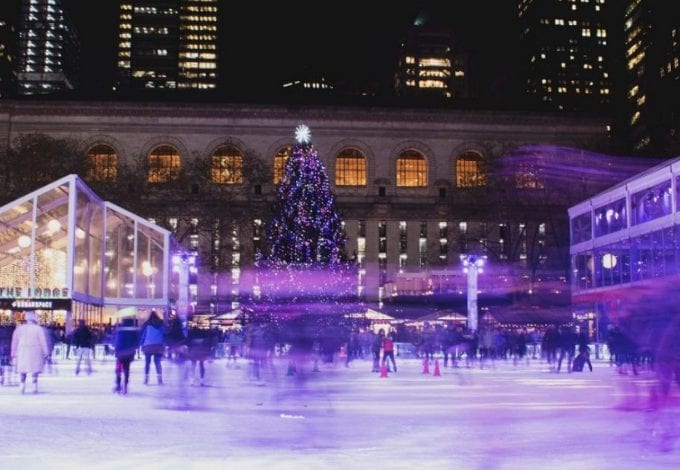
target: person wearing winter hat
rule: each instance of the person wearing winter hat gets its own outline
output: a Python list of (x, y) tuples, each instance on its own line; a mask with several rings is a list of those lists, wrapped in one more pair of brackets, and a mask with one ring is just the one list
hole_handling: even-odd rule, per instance
[(11, 354), (12, 360), (16, 366), (17, 371), (20, 375), (21, 384), (20, 388), (21, 394), (25, 393), (27, 375), (31, 373), (33, 380), (33, 393), (38, 393), (38, 376), (43, 370), (45, 362), (49, 354), (49, 350), (45, 333), (43, 329), (37, 322), (37, 316), (34, 311), (25, 311), (25, 317), (26, 323), (17, 327), (13, 334), (11, 344)]

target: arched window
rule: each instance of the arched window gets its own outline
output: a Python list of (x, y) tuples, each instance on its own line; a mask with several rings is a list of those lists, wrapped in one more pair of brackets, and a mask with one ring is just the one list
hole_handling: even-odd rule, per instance
[(115, 151), (111, 146), (103, 144), (97, 144), (91, 148), (87, 153), (87, 171), (86, 178), (89, 181), (104, 182), (115, 182), (117, 178), (118, 157)]
[(349, 148), (341, 151), (336, 158), (335, 173), (335, 184), (338, 186), (366, 186), (366, 158), (360, 151), (354, 148)]
[(232, 145), (223, 145), (213, 153), (211, 161), (211, 178), (213, 183), (220, 184), (243, 184), (243, 156), (240, 150)]
[(455, 174), (456, 187), (462, 188), (479, 187), (487, 186), (487, 177), (485, 163), (483, 157), (478, 153), (474, 151), (465, 151), (456, 159), (456, 176)]
[(396, 163), (396, 182), (398, 187), (426, 187), (428, 183), (427, 180), (427, 163), (425, 158), (420, 152), (410, 149), (402, 152), (399, 156)]
[(179, 153), (174, 147), (167, 145), (160, 145), (152, 150), (148, 156), (148, 183), (166, 183), (171, 182), (177, 179), (179, 175), (180, 165), (180, 157)]
[(293, 148), (292, 146), (286, 146), (279, 151), (274, 157), (273, 178), (273, 183), (277, 184), (283, 179), (285, 164), (289, 156), (291, 155)]

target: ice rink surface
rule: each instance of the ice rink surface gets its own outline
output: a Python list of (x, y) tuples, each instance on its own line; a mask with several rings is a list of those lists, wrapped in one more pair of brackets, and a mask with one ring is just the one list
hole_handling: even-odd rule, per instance
[(129, 392), (125, 397), (113, 393), (114, 359), (96, 361), (93, 375), (75, 375), (73, 360), (62, 360), (40, 378), (39, 393), (20, 394), (18, 385), (0, 387), (0, 469), (232, 469), (540, 469), (680, 469), (680, 406), (675, 399), (659, 409), (649, 409), (649, 393), (654, 383), (652, 372), (621, 375), (605, 361), (594, 361), (595, 372), (551, 374), (546, 364), (538, 360), (516, 366), (510, 362), (497, 362), (494, 368), (441, 368), (441, 377), (424, 373), (420, 359), (398, 360), (399, 372), (386, 378), (372, 372), (369, 360), (355, 360), (350, 366), (321, 364), (317, 373), (308, 363), (294, 375), (289, 375), (286, 359), (279, 358), (255, 380), (245, 358), (228, 365), (223, 358), (207, 364), (205, 387), (180, 382), (180, 368), (165, 360), (165, 385), (158, 386), (153, 373), (149, 385), (143, 385), (142, 359), (134, 361)]

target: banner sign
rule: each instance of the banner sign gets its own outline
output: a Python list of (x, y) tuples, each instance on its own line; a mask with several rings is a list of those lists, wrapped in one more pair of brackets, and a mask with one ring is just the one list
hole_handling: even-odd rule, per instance
[(0, 299), (0, 309), (21, 311), (22, 310), (71, 310), (71, 306), (72, 302), (71, 299), (44, 299)]

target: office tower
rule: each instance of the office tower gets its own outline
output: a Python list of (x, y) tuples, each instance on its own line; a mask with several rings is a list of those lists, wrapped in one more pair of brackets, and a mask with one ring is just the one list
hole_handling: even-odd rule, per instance
[(428, 13), (424, 12), (419, 14), (407, 33), (407, 37), (401, 48), (395, 80), (395, 92), (399, 96), (441, 97), (451, 99), (467, 97), (466, 59), (463, 54), (455, 49), (455, 43), (453, 34), (449, 28), (434, 21)]
[(117, 89), (122, 90), (185, 89), (211, 89), (216, 87), (217, 75), (217, 0), (125, 0), (120, 3), (119, 22), (118, 72)]
[(59, 93), (77, 88), (78, 76), (79, 42), (75, 28), (63, 8), (61, 0), (21, 0), (21, 16), (19, 28), (18, 59), (18, 94), (25, 95)]
[(18, 36), (17, 33), (17, 27), (19, 15), (19, 2), (12, 2), (4, 8), (0, 15), (0, 99), (16, 94), (16, 53)]
[(519, 0), (518, 7), (520, 38), (521, 75), (525, 94), (530, 104), (558, 110), (603, 110), (609, 106), (612, 99), (611, 50), (608, 38), (611, 18), (610, 11), (612, 0)]
[(680, 150), (680, 121), (678, 117), (680, 102), (680, 16), (677, 12), (674, 2), (667, 2), (644, 0), (626, 1), (624, 17), (625, 62), (626, 74), (625, 97), (626, 104), (624, 114), (623, 133), (627, 138), (628, 150), (640, 154), (663, 155), (677, 155)]

